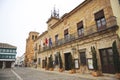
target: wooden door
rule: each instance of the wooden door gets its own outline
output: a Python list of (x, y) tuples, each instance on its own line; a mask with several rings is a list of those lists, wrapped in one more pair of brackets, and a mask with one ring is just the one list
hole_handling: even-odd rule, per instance
[(102, 67), (102, 72), (104, 73), (108, 73), (112, 74), (115, 73), (115, 70), (113, 58), (113, 53), (112, 48), (108, 48), (104, 49), (101, 49), (100, 51), (100, 55)]
[(64, 54), (65, 56), (65, 70), (70, 70), (71, 68), (70, 67), (70, 63), (71, 63), (69, 59), (69, 56), (72, 54), (70, 53), (66, 53)]

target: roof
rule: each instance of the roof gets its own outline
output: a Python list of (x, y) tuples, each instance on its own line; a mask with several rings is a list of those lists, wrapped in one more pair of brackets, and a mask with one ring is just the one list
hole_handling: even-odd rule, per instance
[(15, 48), (16, 50), (17, 47), (9, 44), (7, 43), (0, 43), (0, 48)]
[(53, 28), (57, 26), (59, 24), (66, 18), (67, 18), (73, 14), (81, 8), (83, 7), (91, 1), (93, 0), (84, 0), (83, 2), (76, 7), (71, 11), (69, 13), (65, 13), (61, 18), (60, 20), (59, 18), (59, 21), (55, 23), (55, 24), (50, 27)]
[(30, 34), (28, 35), (33, 34), (39, 34), (39, 32), (33, 31), (32, 31), (28, 33)]
[(59, 18), (54, 17), (50, 17), (47, 22), (48, 23), (53, 19), (59, 20)]

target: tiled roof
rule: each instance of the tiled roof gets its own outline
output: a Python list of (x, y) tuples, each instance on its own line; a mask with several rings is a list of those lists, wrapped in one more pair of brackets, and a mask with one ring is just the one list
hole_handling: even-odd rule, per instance
[(0, 43), (0, 48), (18, 48), (15, 46), (11, 45), (7, 43)]

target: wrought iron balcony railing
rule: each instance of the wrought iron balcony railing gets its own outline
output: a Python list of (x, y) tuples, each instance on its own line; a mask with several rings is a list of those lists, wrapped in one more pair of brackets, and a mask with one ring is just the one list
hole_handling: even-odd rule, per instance
[(80, 35), (78, 35), (78, 32), (72, 33), (74, 34), (68, 34), (70, 35), (66, 38), (62, 38), (57, 41), (58, 42), (54, 42), (53, 41), (52, 46), (48, 46), (42, 47), (44, 48), (40, 50), (40, 52), (43, 51), (48, 50), (52, 48), (60, 46), (75, 40), (82, 39), (84, 37), (95, 34), (96, 33), (100, 33), (101, 31), (105, 31), (109, 29), (114, 29), (112, 28), (116, 29), (117, 25), (116, 17), (113, 16), (107, 19), (106, 20), (106, 26), (102, 29), (98, 30), (97, 27), (97, 25), (95, 24), (84, 28), (84, 34)]

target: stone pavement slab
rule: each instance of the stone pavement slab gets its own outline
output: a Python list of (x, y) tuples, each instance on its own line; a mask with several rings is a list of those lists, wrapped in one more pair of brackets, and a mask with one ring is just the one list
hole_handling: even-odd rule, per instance
[(94, 80), (119, 80), (117, 79), (116, 79), (114, 74), (103, 74), (103, 76), (95, 77), (94, 77), (90, 74), (81, 74), (79, 73), (71, 74), (67, 71), (62, 72), (54, 71), (49, 71), (44, 69), (38, 68), (31, 68), (39, 71), (42, 71), (46, 72), (59, 74), (72, 76), (75, 77), (73, 76), (77, 77), (89, 79)]
[(11, 70), (12, 69), (0, 69), (0, 80), (19, 80), (13, 73)]

